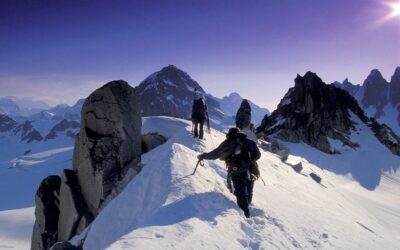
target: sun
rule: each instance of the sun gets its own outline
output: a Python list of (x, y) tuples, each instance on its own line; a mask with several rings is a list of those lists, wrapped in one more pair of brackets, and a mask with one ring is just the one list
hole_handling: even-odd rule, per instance
[(400, 1), (398, 1), (396, 2), (390, 3), (389, 6), (390, 6), (392, 11), (391, 12), (390, 17), (400, 17)]

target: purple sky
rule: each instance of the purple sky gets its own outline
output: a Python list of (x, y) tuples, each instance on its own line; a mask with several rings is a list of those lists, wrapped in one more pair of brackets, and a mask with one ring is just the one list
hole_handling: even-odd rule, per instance
[(22, 1), (2, 0), (0, 4), (0, 96), (12, 95), (44, 100), (51, 104), (66, 103), (71, 104), (79, 98), (86, 96), (97, 87), (113, 79), (124, 79), (134, 86), (152, 73), (169, 64), (173, 64), (185, 71), (201, 84), (207, 91), (219, 97), (235, 91), (261, 105), (273, 110), (292, 83), (297, 73), (303, 74), (309, 70), (316, 72), (328, 83), (348, 77), (353, 83), (362, 83), (371, 69), (378, 68), (389, 81), (396, 67), (400, 65), (400, 18), (396, 17), (383, 21), (391, 12), (384, 4), (395, 0), (274, 0), (252, 1), (187, 0), (181, 1), (98, 1), (26, 0)]

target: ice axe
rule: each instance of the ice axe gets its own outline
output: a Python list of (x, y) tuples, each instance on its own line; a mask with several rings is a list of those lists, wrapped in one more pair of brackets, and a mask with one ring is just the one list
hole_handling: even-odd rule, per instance
[(199, 159), (197, 163), (193, 173), (191, 174), (194, 175), (197, 170), (197, 169), (200, 164), (203, 168), (204, 167), (204, 163), (202, 159)]

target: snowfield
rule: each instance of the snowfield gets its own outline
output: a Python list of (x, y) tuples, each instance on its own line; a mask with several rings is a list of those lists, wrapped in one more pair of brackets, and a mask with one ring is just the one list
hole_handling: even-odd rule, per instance
[[(290, 155), (287, 163), (282, 163), (277, 155), (261, 150), (262, 154), (259, 164), (262, 177), (266, 183), (256, 181), (253, 202), (250, 211), (252, 218), (246, 219), (236, 204), (235, 198), (226, 187), (226, 168), (222, 161), (205, 161), (205, 167), (199, 166), (196, 173), (192, 175), (199, 154), (214, 149), (226, 136), (217, 130), (205, 135), (206, 140), (192, 139), (190, 122), (168, 117), (143, 118), (143, 133), (157, 132), (168, 138), (167, 142), (142, 156), (143, 169), (114, 200), (109, 203), (85, 232), (86, 240), (83, 247), (90, 250), (107, 249), (399, 249), (400, 235), (400, 181), (399, 166), (384, 170), (380, 173), (378, 182), (373, 189), (363, 187), (350, 170), (342, 172), (342, 163), (350, 160), (365, 162), (374, 160), (373, 155), (364, 160), (358, 158), (375, 152), (367, 148), (351, 158), (353, 151), (349, 150), (340, 155), (329, 156), (297, 143), (298, 150), (292, 149), (295, 155)], [(62, 168), (70, 168), (72, 150), (65, 147), (54, 150), (17, 158), (23, 160), (44, 161), (31, 165), (27, 164), (9, 168), (12, 164), (8, 162), (0, 165), (0, 194), (2, 202), (0, 212), (0, 249), (29, 249), (31, 233), (34, 221), (34, 194), (40, 182), (38, 175), (59, 174)], [(295, 172), (291, 166), (300, 162), (304, 165), (302, 173)], [(313, 172), (322, 177), (321, 185), (308, 176)], [(381, 161), (386, 155), (379, 146), (376, 159)], [(324, 170), (316, 166), (325, 162)], [(18, 187), (18, 198), (12, 190)], [(70, 242), (80, 241), (78, 236)], [(36, 176), (31, 182), (28, 176)], [(309, 160), (300, 155), (310, 156)], [(365, 168), (367, 178), (369, 169)]]
[[(302, 157), (290, 156), (288, 163), (303, 162), (303, 174), (296, 173), (290, 165), (281, 162), (277, 156), (268, 152), (263, 152), (259, 163), (262, 175), (267, 184), (257, 181), (254, 190), (254, 203), (251, 208), (252, 218), (246, 219), (235, 203), (235, 198), (225, 186), (226, 171), (224, 163), (220, 161), (209, 161), (193, 175), (197, 155), (202, 152), (209, 151), (218, 145), (224, 138), (224, 134), (214, 130), (211, 135), (207, 134), (205, 141), (194, 140), (190, 134), (190, 123), (171, 118), (145, 118), (144, 129), (149, 128), (152, 132), (167, 133), (168, 142), (143, 156), (144, 169), (99, 215), (90, 228), (83, 249), (275, 249), (293, 249), (297, 248), (326, 249), (396, 249), (400, 240), (400, 214), (399, 175), (384, 175), (380, 186), (373, 192), (365, 189), (348, 176), (341, 176), (321, 169), (309, 163)], [(313, 171), (322, 177), (322, 185), (318, 184), (307, 175)]]

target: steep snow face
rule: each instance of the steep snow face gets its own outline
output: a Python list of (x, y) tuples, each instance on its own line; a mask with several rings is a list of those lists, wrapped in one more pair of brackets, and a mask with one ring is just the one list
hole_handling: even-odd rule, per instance
[(194, 89), (197, 89), (197, 94), (196, 98), (198, 98), (202, 95), (206, 96), (206, 102), (210, 115), (220, 118), (224, 117), (220, 108), (219, 103), (212, 98), (208, 98), (208, 96), (200, 85), (185, 72), (172, 65), (170, 65), (154, 73), (148, 77), (138, 86), (138, 90), (141, 97), (141, 110), (143, 116), (165, 115), (179, 117), (189, 118), (191, 113), (192, 105), (194, 97)]
[(18, 209), (10, 210), (0, 210), (0, 249), (30, 249), (30, 241), (32, 233), (32, 230), (35, 218), (34, 213), (35, 207), (29, 207), (27, 208)]
[[(143, 130), (164, 134), (169, 140), (164, 144), (143, 156), (144, 167), (141, 173), (131, 181), (124, 191), (106, 206), (87, 231), (87, 236), (83, 249), (275, 249), (314, 248), (331, 249), (395, 249), (400, 239), (398, 232), (400, 228), (400, 174), (385, 172), (379, 187), (374, 191), (368, 191), (353, 181), (351, 176), (334, 174), (320, 169), (302, 157), (291, 155), (288, 160), (290, 164), (303, 163), (303, 173), (297, 174), (288, 163), (282, 163), (276, 155), (263, 151), (259, 163), (262, 177), (267, 182), (265, 187), (260, 180), (255, 183), (254, 194), (254, 203), (251, 207), (252, 218), (246, 220), (241, 211), (235, 204), (235, 197), (225, 188), (226, 168), (222, 161), (207, 161), (204, 168), (199, 166), (195, 175), (192, 175), (199, 153), (212, 150), (225, 138), (224, 134), (213, 130), (211, 135), (207, 134), (205, 140), (194, 140), (190, 134), (190, 124), (182, 120), (156, 117), (144, 119)], [(322, 177), (322, 186), (307, 176), (313, 171)], [(339, 154), (331, 157), (341, 157)]]
[[(222, 99), (216, 98), (219, 102), (221, 106), (222, 111), (227, 115), (231, 117), (237, 116), (236, 115), (236, 114), (240, 106), (243, 99), (238, 93), (233, 92), (227, 96), (223, 97)], [(250, 106), (251, 106), (252, 116), (252, 122), (255, 126), (256, 125), (260, 124), (264, 116), (267, 114), (269, 115), (271, 113), (265, 108), (263, 108), (255, 104), (249, 100)]]

